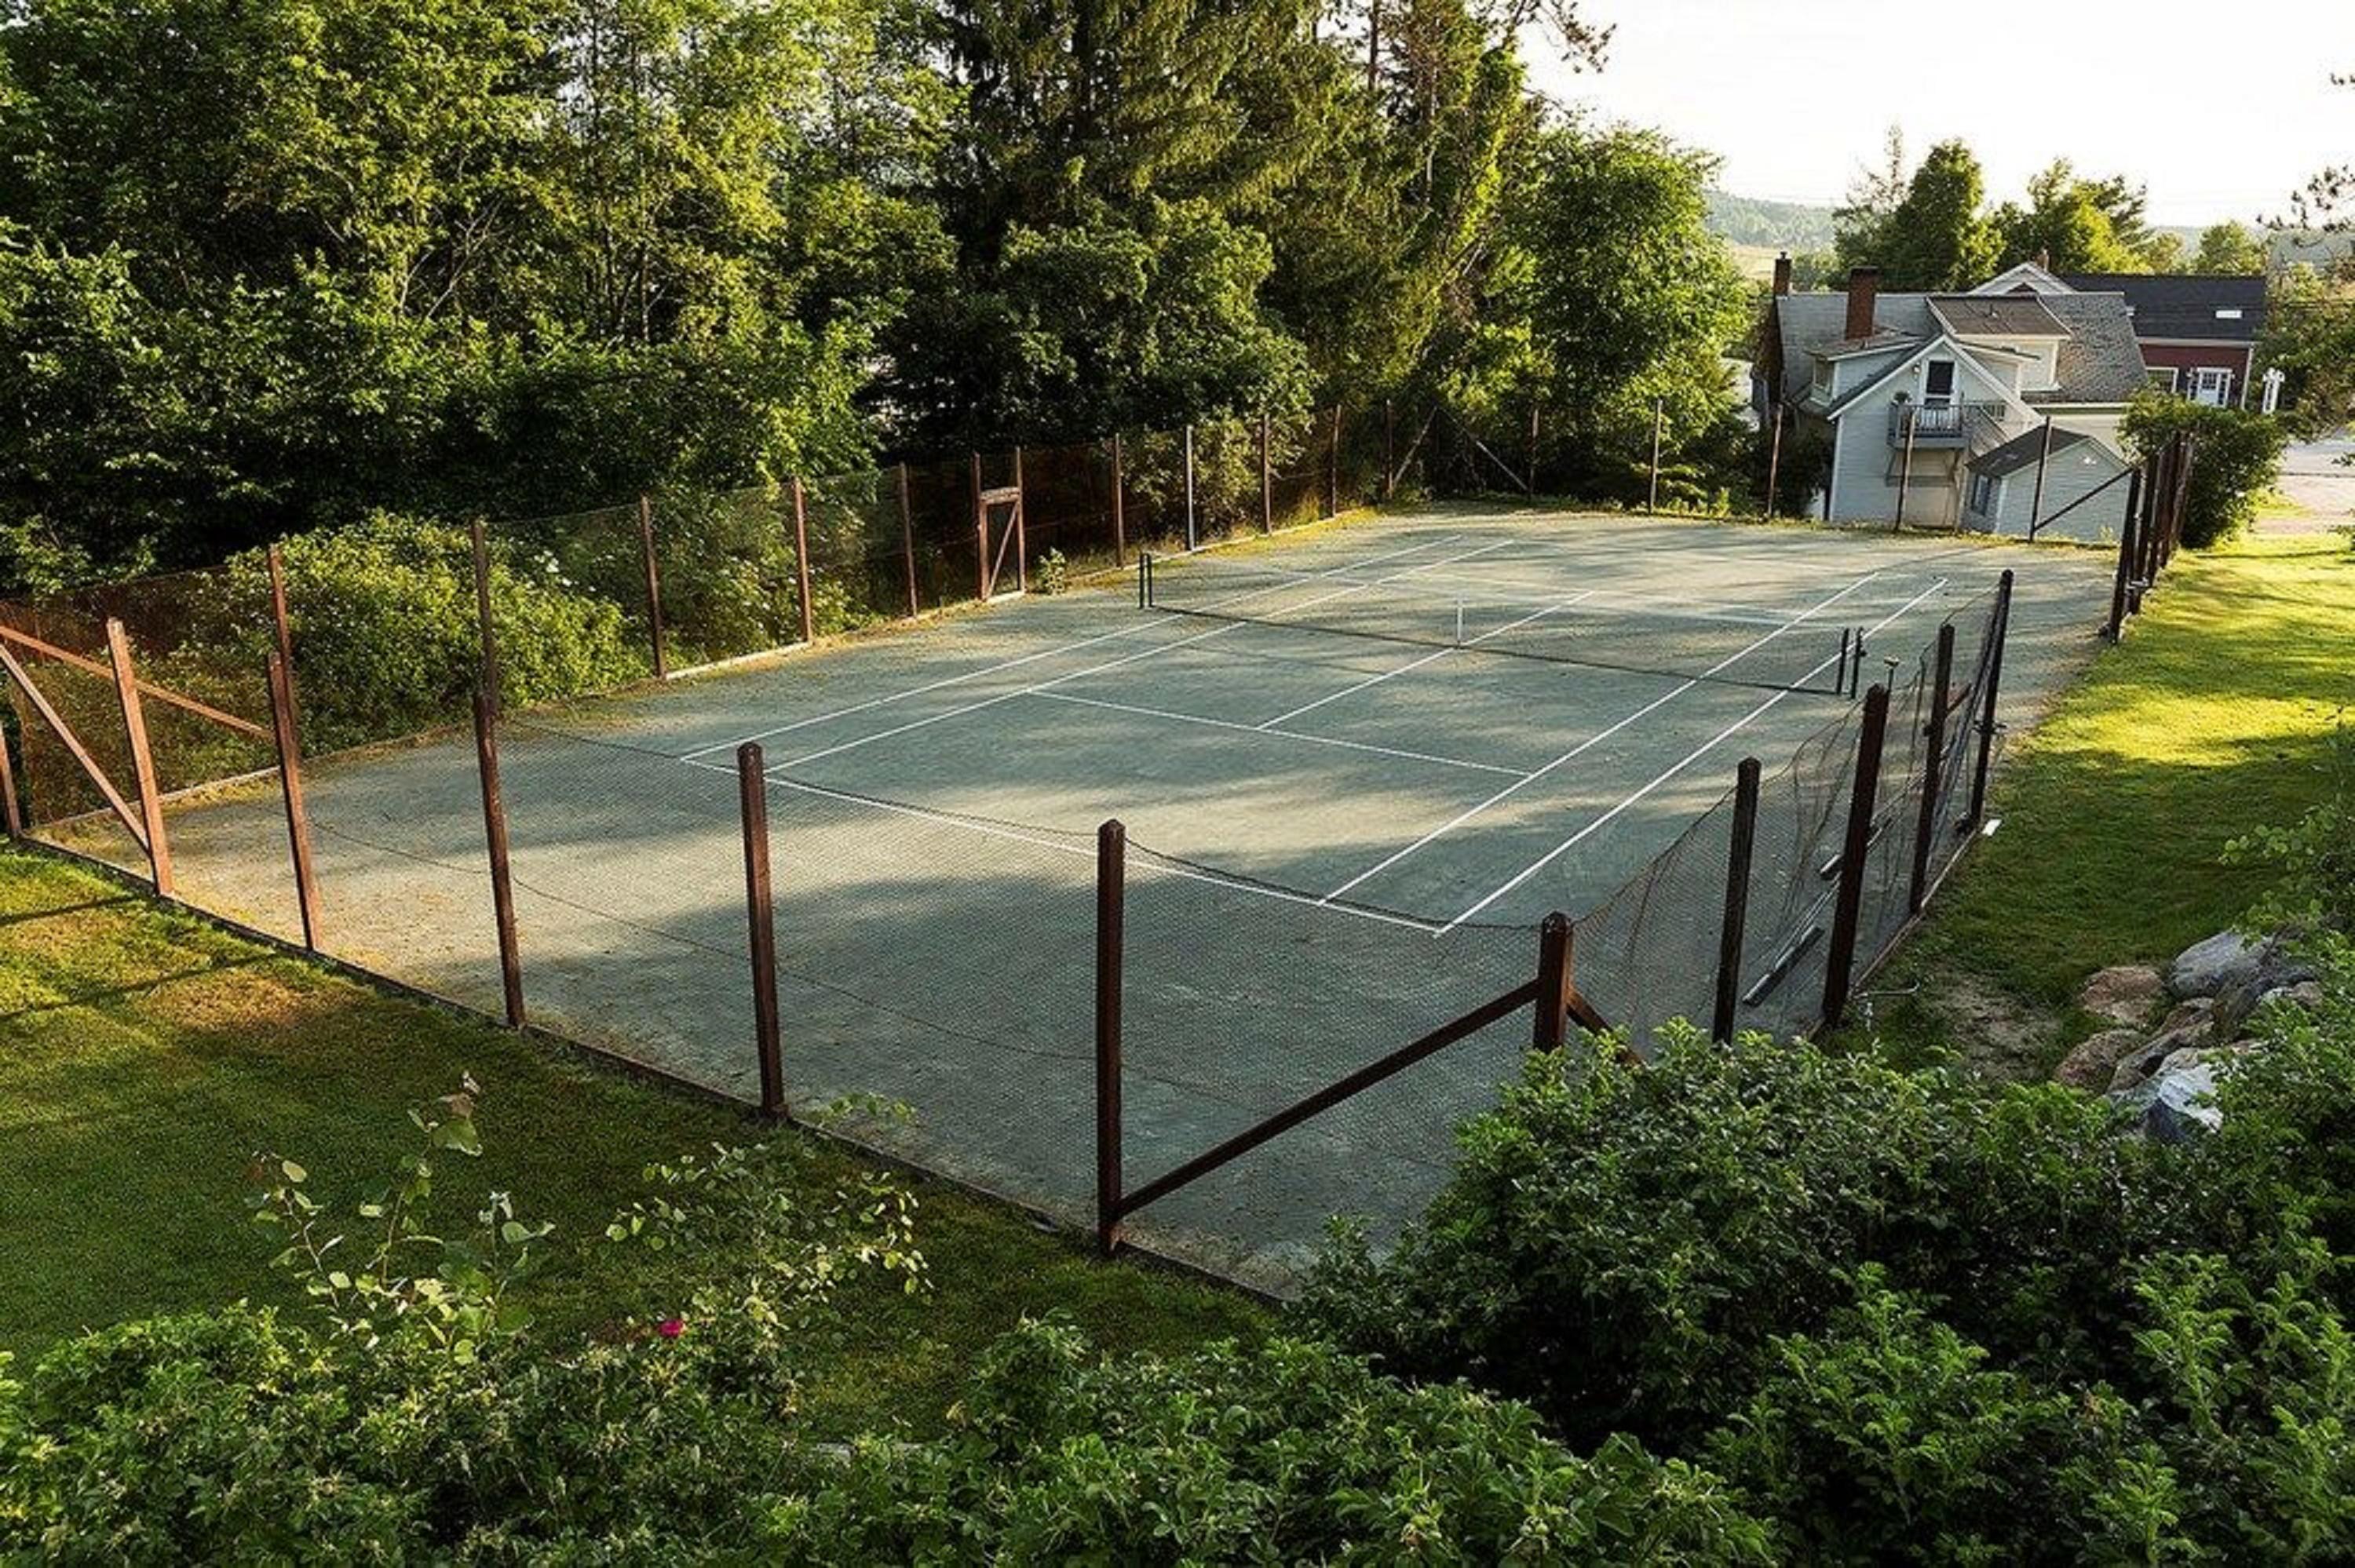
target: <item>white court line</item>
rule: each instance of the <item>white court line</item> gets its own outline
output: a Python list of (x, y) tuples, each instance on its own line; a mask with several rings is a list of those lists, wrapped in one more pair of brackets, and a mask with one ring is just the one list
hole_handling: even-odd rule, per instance
[[(1775, 694), (1451, 920), (1438, 934), (1444, 934), (1473, 917), (1681, 772), (1790, 695), (1789, 691)], [(1933, 586), (1870, 629), (1866, 635), (1876, 635), (1939, 589), (1942, 584)], [(1812, 676), (1837, 661), (1828, 658), (1808, 673)]]
[[(870, 798), (771, 774), (764, 778), (764, 783), (847, 804), (1033, 846), (1092, 863), (1097, 850), (1028, 833), (1007, 825)], [(1171, 875), (1283, 903), (1323, 908), (1323, 901), (1268, 885), (1233, 879), (1182, 865), (1156, 861), (1153, 869)], [(1335, 913), (1437, 936), (1441, 928), (1432, 922), (1356, 905), (1329, 906)], [(737, 773), (733, 767), (690, 758), (677, 758), (689, 768), (731, 777)]]
[(1518, 778), (1523, 769), (1300, 732), (1270, 731), (1261, 726), (1151, 707), (1108, 701), (1053, 691), (1040, 691), (1030, 694), (1052, 701), (1251, 735), (1374, 754), (1381, 756)]
[[(1567, 601), (1561, 599), (1563, 584), (1498, 578), (1495, 579), (1435, 572), (1422, 579), (1449, 588), (1459, 600), (1495, 600), (1508, 595), (1524, 604), (1538, 599), (1553, 600), (1552, 609), (1594, 597), (1604, 601), (1602, 609), (1629, 613), (1650, 613), (1665, 619), (1740, 626), (1772, 627), (1787, 623), (1794, 613), (1785, 607), (1757, 605), (1724, 599), (1671, 599), (1644, 593), (1637, 587), (1597, 588)], [(1818, 586), (1825, 578), (1819, 573), (1808, 578), (1808, 587)]]
[[(1073, 671), (1054, 679), (997, 694), (773, 765), (779, 768), (794, 768), (1020, 698), (1038, 694), (1069, 683), (1149, 659), (1260, 623), (1246, 620), (1229, 622), (1193, 635), (1142, 650), (1121, 658)], [(1355, 583), (1294, 608), (1305, 609), (1332, 599), (1343, 598), (1412, 574), (1421, 568), (1407, 567), (1384, 578)], [(1502, 547), (1501, 541), (1432, 564), (1444, 565)]]
[(1399, 667), (1368, 678), (1253, 726), (1259, 730), (1273, 731), (1275, 726), (1323, 706), (1429, 664), (1455, 652), (1518, 628), (1556, 610), (1578, 603), (1602, 590), (1595, 589), (1565, 599), (1490, 630), (1460, 646), (1449, 647), (1417, 658)]
[[(679, 761), (698, 758), (716, 751), (731, 750), (748, 741), (759, 741), (858, 714), (950, 686), (1071, 652), (1104, 642), (1138, 635), (1161, 624), (1157, 620), (1084, 638), (943, 678), (762, 731), (698, 747), (677, 756)], [(1302, 574), (1308, 579), (1337, 577), (1347, 572), (1455, 542), (1463, 535), (1450, 534), (1324, 572)], [(1220, 603), (1239, 603), (1276, 589), (1271, 586)]]
[[(1689, 679), (1605, 729), (1591, 736), (1516, 782), (1430, 832), (1326, 895), (1326, 901), (1337, 899), (1371, 877), (1418, 851), (1643, 717), (1702, 683), (1707, 679), (1877, 578), (1878, 572), (1867, 574), (1802, 612), (1800, 616), (1712, 666), (1701, 676)], [(1925, 593), (1943, 586), (1943, 581)]]

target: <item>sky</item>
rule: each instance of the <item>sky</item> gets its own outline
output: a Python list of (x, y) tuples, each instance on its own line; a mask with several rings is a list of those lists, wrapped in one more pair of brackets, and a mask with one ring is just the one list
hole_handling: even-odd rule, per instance
[(2355, 87), (2332, 88), (2330, 73), (2355, 74), (2355, 0), (1971, 0), (1939, 6), (1853, 0), (1582, 0), (1582, 14), (1617, 27), (1603, 72), (1578, 74), (1538, 48), (1532, 84), (1556, 99), (1586, 105), (1605, 118), (1657, 126), (1725, 158), (1721, 187), (1741, 196), (1826, 204), (1839, 200), (1862, 165), (1876, 161), (1888, 126), (1902, 125), (1911, 158), (1942, 139), (1964, 139), (1987, 166), (1991, 199), (2018, 197), (2031, 175), (2059, 154), (2090, 175), (2126, 173), (2147, 185), (2152, 221), (2175, 225), (2278, 215), (2288, 194), (2326, 164), (2355, 161)]

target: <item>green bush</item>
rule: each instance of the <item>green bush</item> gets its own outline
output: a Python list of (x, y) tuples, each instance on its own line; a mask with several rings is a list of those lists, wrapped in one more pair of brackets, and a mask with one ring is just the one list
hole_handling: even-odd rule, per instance
[(2182, 536), (2187, 546), (2205, 547), (2234, 535), (2254, 519), (2259, 497), (2276, 482), (2287, 438), (2280, 422), (2273, 417), (2235, 408), (2210, 407), (2150, 389), (2137, 397), (2120, 429), (2127, 444), (2145, 454), (2155, 452), (2174, 434), (2189, 433), (2194, 444), (2189, 499)]
[[(410, 735), (464, 718), (479, 672), (479, 632), (471, 541), (465, 530), (381, 514), (362, 525), (296, 537), (282, 546), (307, 747), (319, 752)], [(645, 676), (649, 667), (642, 639), (629, 634), (618, 606), (578, 591), (549, 557), (527, 556), (501, 542), (491, 548), (490, 588), (504, 700), (514, 707), (605, 689)], [(254, 551), (231, 559), (219, 592), (218, 641), (198, 656), (258, 670), (272, 647), (266, 557)]]

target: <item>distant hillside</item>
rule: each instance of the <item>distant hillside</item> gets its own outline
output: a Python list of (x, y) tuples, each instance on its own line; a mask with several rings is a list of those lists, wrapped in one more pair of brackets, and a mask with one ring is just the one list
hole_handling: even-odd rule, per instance
[(1708, 228), (1734, 245), (1791, 250), (1828, 249), (1834, 237), (1831, 207), (1745, 197), (1716, 191), (1709, 192)]

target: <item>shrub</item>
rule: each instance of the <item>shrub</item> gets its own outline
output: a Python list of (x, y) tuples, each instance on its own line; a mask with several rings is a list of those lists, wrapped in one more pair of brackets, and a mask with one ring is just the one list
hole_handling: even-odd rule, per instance
[(1579, 1444), (1621, 1430), (1677, 1447), (1746, 1397), (1771, 1360), (1775, 1338), (1817, 1329), (1858, 1266), (1881, 1262), (1895, 1284), (1963, 1302), (1969, 1322), (2057, 1368), (2078, 1363), (2105, 1325), (2116, 1326), (2132, 1305), (2115, 1269), (2138, 1227), (2164, 1211), (2167, 1182), (2140, 1170), (2144, 1150), (2109, 1137), (2106, 1108), (2053, 1086), (1998, 1094), (1951, 1070), (1908, 1071), (1753, 1035), (1724, 1050), (1685, 1030), (1643, 1069), (1621, 1066), (1607, 1044), (1534, 1058), (1497, 1109), (1465, 1127), (1456, 1174), (1387, 1261), (1347, 1242), (1323, 1260), (1302, 1305), (1306, 1320), (1409, 1376), (1467, 1377), (1534, 1404)]
[(2279, 877), (2250, 915), (2250, 928), (2263, 931), (2285, 927), (2355, 937), (2355, 725), (2343, 709), (2327, 743), (2320, 767), (2330, 780), (2329, 792), (2292, 825), (2265, 827), (2225, 845), (2226, 863), (2266, 863), (2276, 868)]
[(2137, 397), (2120, 429), (2127, 443), (2145, 454), (2158, 450), (2172, 435), (2188, 431), (2195, 445), (2183, 542), (2191, 547), (2204, 547), (2232, 536), (2254, 518), (2258, 499), (2277, 479), (2286, 438), (2279, 420), (2270, 416), (2234, 408), (2209, 407), (2150, 389)]

